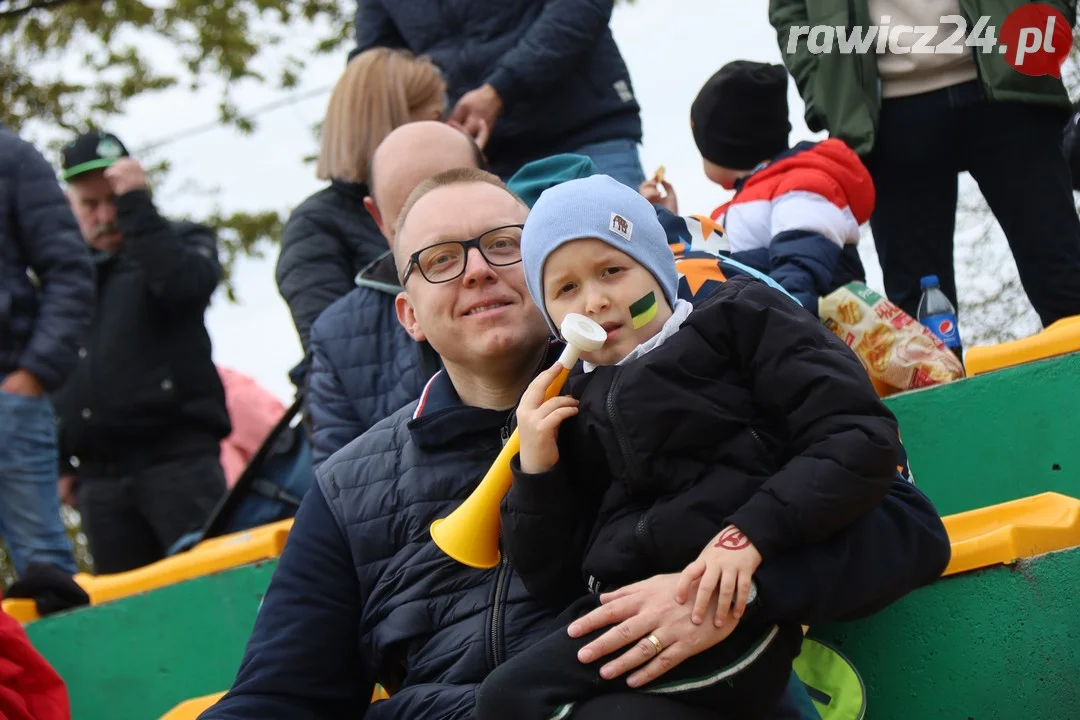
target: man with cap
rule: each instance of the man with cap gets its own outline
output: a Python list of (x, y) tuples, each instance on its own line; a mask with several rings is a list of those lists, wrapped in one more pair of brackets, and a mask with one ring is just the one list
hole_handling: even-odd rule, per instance
[(0, 125), (0, 535), (6, 543), (15, 571), (21, 578), (30, 564), (50, 565), (72, 575), (76, 569), (71, 546), (62, 524), (56, 491), (58, 472), (54, 415), (49, 395), (62, 384), (77, 364), (78, 340), (93, 312), (93, 272), (90, 259), (51, 166), (35, 148), (8, 129)]
[[(831, 139), (819, 143), (802, 142), (789, 149), (788, 138), (791, 128), (788, 118), (787, 73), (783, 66), (738, 60), (725, 65), (706, 82), (691, 106), (691, 129), (708, 178), (728, 190), (737, 190), (734, 199), (714, 210), (710, 218), (723, 226), (731, 257), (771, 276), (805, 307), (816, 315), (818, 298), (853, 280), (865, 281), (865, 273), (857, 252), (860, 225), (868, 220), (875, 204), (874, 188), (869, 173), (856, 154), (839, 140)], [(655, 183), (644, 183), (640, 191), (652, 202), (661, 202)]]
[(98, 307), (78, 352), (79, 365), (56, 397), (62, 465), (73, 469), (65, 484), (77, 483), (76, 497), (98, 574), (126, 571), (161, 559), (177, 538), (201, 526), (225, 491), (225, 480), (219, 460), (219, 441), (231, 431), (222, 385), (211, 358), (211, 342), (204, 325), (204, 313), (221, 277), (215, 235), (208, 227), (164, 219), (153, 203), (143, 169), (115, 135), (94, 130), (80, 136), (63, 149), (63, 177), (69, 186), (68, 197), (97, 269)]

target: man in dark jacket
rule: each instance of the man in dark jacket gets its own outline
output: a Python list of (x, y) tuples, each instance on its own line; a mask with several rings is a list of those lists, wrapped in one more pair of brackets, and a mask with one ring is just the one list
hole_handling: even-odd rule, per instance
[[(812, 0), (770, 0), (768, 17), (777, 31), (782, 56), (805, 101), (807, 127), (843, 140), (863, 158), (875, 184), (877, 203), (870, 221), (889, 299), (913, 316), (917, 314), (923, 275), (938, 275), (943, 292), (957, 305), (953, 252), (959, 172), (969, 170), (1006, 235), (1026, 293), (1044, 325), (1080, 313), (1080, 223), (1073, 200), (1070, 170), (1061, 150), (1061, 134), (1070, 115), (1070, 98), (1059, 75), (1024, 73), (1009, 64), (1018, 50), (993, 41), (1012, 11), (1029, 4), (1022, 0)], [(845, 31), (877, 32), (890, 38), (885, 52), (841, 52), (837, 37), (820, 53), (807, 41), (809, 28), (823, 25)], [(1059, 13), (1052, 38), (1045, 38), (1046, 47), (1066, 48), (1076, 16), (1076, 0), (1050, 0), (1030, 6)], [(937, 29), (929, 43), (920, 42), (924, 28)], [(948, 18), (964, 19), (963, 28)]]
[[(517, 572), (505, 559), (492, 570), (471, 569), (448, 558), (430, 540), (431, 521), (448, 515), (468, 497), (500, 451), (520, 395), (539, 369), (547, 367), (558, 356), (542, 317), (529, 298), (520, 264), (493, 266), (471, 248), (459, 278), (431, 284), (412, 261), (418, 251), (440, 242), (469, 242), (493, 228), (523, 223), (527, 210), (502, 189), (466, 170), (456, 170), (452, 184), (445, 173), (416, 190), (395, 240), (395, 266), (406, 292), (399, 300), (399, 315), (412, 338), (429, 340), (445, 365), (426, 385), (421, 398), (388, 417), (324, 463), (302, 505), (262, 605), (237, 678), (229, 694), (200, 717), (204, 720), (319, 718), (472, 718), (477, 684), (496, 667), (550, 632), (552, 614), (526, 591)], [(782, 557), (756, 575), (761, 615), (812, 624), (870, 614), (936, 576), (948, 561), (949, 547), (942, 522), (926, 498), (908, 482), (897, 480), (885, 502), (867, 518), (821, 544)], [(710, 714), (683, 714), (664, 697), (635, 694), (614, 695), (581, 706), (574, 718), (706, 717)], [(686, 638), (687, 656), (722, 640), (738, 623), (692, 625), (689, 603), (656, 616), (665, 627)], [(390, 692), (390, 699), (368, 706), (376, 681)], [(674, 605), (674, 575), (657, 580), (672, 583), (667, 597)]]
[(379, 0), (360, 0), (356, 17), (357, 53), (374, 46), (403, 47), (432, 58), (446, 76), (450, 101), (456, 103), (450, 117), (474, 137), (491, 130), (485, 150), (493, 171), (505, 180), (526, 162), (561, 152), (574, 152), (591, 157), (601, 170), (636, 189), (644, 179), (638, 152), (642, 132), (639, 110), (626, 65), (608, 27), (614, 0), (452, 0), (448, 2)]
[(116, 573), (159, 560), (178, 537), (201, 526), (226, 489), (219, 458), (219, 443), (230, 431), (223, 388), (211, 358), (211, 345), (203, 317), (220, 277), (215, 236), (210, 229), (190, 223), (174, 223), (162, 218), (151, 199), (143, 170), (114, 135), (90, 131), (64, 148), (63, 167), (74, 211), (97, 268), (98, 309), (78, 352), (79, 366), (57, 396), (62, 460), (76, 459), (78, 503), (97, 573)]
[(79, 229), (51, 167), (36, 149), (0, 125), (0, 534), (5, 540), (16, 571), (20, 576), (30, 563), (51, 564), (73, 574), (76, 569), (71, 546), (61, 521), (57, 487), (58, 473), (56, 433), (50, 396), (68, 377), (78, 361), (78, 340), (93, 314), (94, 288), (90, 257), (79, 236)]
[[(416, 343), (398, 322), (394, 299), (402, 289), (389, 251), (363, 269), (356, 278), (356, 288), (330, 306), (312, 326), (310, 344), (312, 359), (307, 408), (312, 428), (313, 457), (316, 468), (329, 457), (385, 417), (418, 398), (424, 384), (439, 367), (439, 358), (427, 342)], [(442, 171), (462, 167), (477, 168), (481, 159), (469, 137), (445, 124), (427, 121), (408, 123), (391, 132), (375, 150), (372, 166), (372, 195), (365, 199), (368, 213), (373, 217), (392, 248), (397, 217), (409, 194), (422, 181)]]

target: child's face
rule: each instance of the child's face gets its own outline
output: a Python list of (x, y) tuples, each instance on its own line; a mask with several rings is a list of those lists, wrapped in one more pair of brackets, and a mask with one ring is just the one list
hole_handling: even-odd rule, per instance
[[(584, 359), (598, 365), (613, 365), (620, 361), (637, 346), (657, 334), (672, 312), (658, 282), (646, 268), (626, 254), (597, 239), (588, 238), (568, 242), (550, 254), (544, 266), (543, 278), (546, 309), (558, 327), (568, 313), (578, 313), (595, 321), (607, 330), (607, 339), (603, 348), (595, 352), (581, 354)], [(656, 316), (635, 330), (630, 307), (650, 294), (656, 299)]]

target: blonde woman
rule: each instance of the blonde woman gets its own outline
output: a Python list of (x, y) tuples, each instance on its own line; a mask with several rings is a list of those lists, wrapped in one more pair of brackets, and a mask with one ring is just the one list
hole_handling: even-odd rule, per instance
[[(323, 124), (321, 148), (315, 175), (331, 184), (303, 201), (293, 212), (285, 227), (275, 276), (281, 294), (289, 306), (306, 356), (308, 351), (310, 326), (324, 309), (353, 288), (356, 273), (388, 251), (386, 240), (363, 204), (368, 191), (371, 153), (394, 128), (412, 121), (441, 119), (445, 111), (445, 85), (438, 69), (427, 58), (418, 58), (404, 50), (376, 48), (355, 56), (334, 89)], [(292, 372), (293, 380), (301, 387), (307, 368), (306, 360)]]

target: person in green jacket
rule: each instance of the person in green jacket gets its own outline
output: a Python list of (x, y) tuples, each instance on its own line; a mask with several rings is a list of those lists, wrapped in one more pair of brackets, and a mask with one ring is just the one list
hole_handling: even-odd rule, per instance
[[(1071, 174), (1061, 149), (1062, 131), (1070, 115), (1070, 100), (1060, 77), (1025, 75), (1009, 63), (1016, 48), (1002, 54), (998, 41), (1006, 16), (1026, 3), (1015, 0), (769, 0), (770, 23), (776, 28), (782, 56), (805, 102), (808, 128), (842, 139), (863, 158), (875, 182), (878, 203), (870, 222), (883, 271), (887, 296), (907, 312), (916, 315), (922, 276), (936, 274), (952, 304), (957, 305), (953, 250), (959, 172), (966, 170), (974, 177), (1010, 243), (1024, 288), (1044, 325), (1080, 312), (1080, 223), (1073, 200)], [(1050, 0), (1044, 5), (1064, 16), (1048, 41), (1067, 49), (1076, 13), (1076, 0)], [(888, 42), (869, 42), (865, 52), (841, 52), (842, 41), (860, 38), (888, 34)], [(919, 26), (937, 26), (937, 33), (927, 43)], [(932, 52), (909, 52), (920, 41)], [(806, 31), (817, 26), (830, 26), (830, 30)]]

